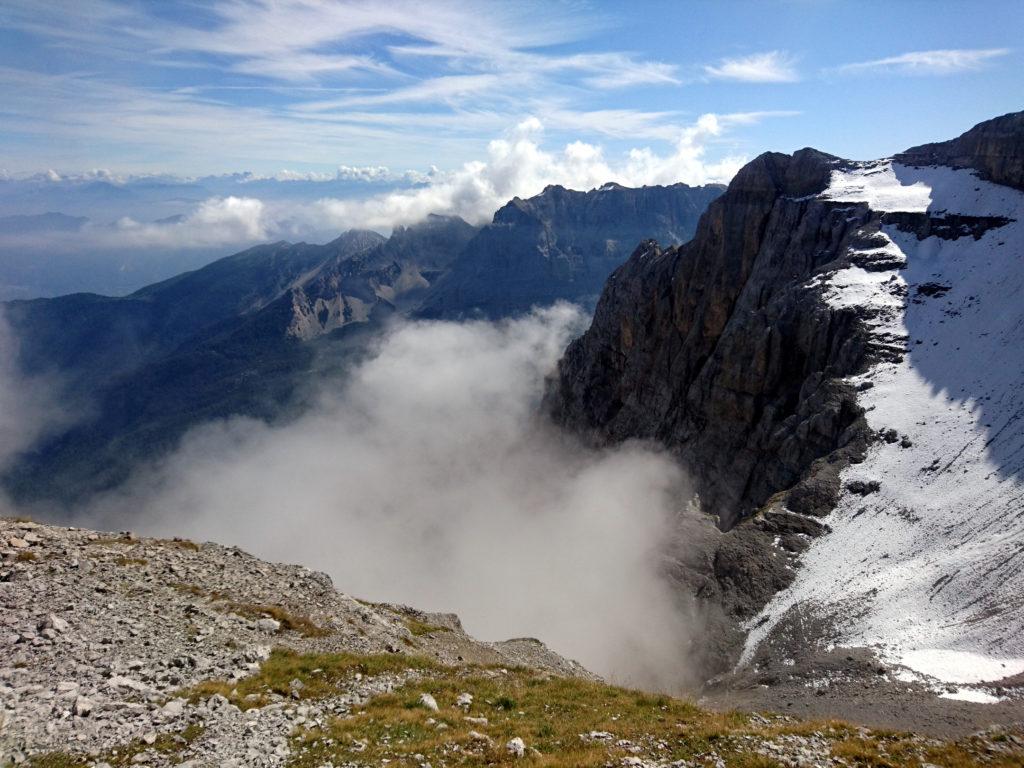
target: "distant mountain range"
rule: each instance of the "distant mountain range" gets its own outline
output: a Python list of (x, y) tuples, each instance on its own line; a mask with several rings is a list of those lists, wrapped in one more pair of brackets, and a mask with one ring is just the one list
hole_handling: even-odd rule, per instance
[(689, 241), (701, 214), (725, 189), (720, 184), (693, 188), (683, 184), (632, 189), (611, 183), (592, 192), (578, 192), (553, 185), (527, 201), (516, 197), (497, 212), (492, 223), (483, 229), (432, 287), (419, 310), (420, 316), (456, 318), (466, 315), (499, 318), (564, 298), (592, 307), (611, 272), (621, 264), (643, 238), (656, 237), (672, 244)]
[(586, 193), (550, 186), (535, 198), (511, 200), (482, 230), (454, 217), (432, 216), (420, 224), (396, 229), (388, 239), (374, 232), (352, 230), (326, 245), (278, 243), (258, 246), (122, 297), (81, 294), (4, 304), (4, 313), (20, 345), (19, 363), (26, 375), (49, 374), (62, 384), (64, 399), (89, 416), (25, 454), (4, 476), (4, 485), (19, 500), (47, 498), (71, 502), (123, 482), (138, 461), (166, 454), (189, 428), (210, 419), (240, 414), (265, 419), (285, 418), (300, 408), (313, 371), (342, 368), (389, 319), (398, 315), (430, 318), (505, 317), (562, 299), (592, 306), (606, 277), (645, 236), (676, 244), (691, 238), (704, 207), (725, 189), (716, 185), (695, 188), (679, 185), (631, 189), (612, 184)]

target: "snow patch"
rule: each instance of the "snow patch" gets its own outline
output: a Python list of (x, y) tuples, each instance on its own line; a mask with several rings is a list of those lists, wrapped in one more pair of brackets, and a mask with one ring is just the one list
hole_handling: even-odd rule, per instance
[(986, 691), (972, 688), (961, 688), (954, 691), (945, 691), (938, 695), (942, 698), (983, 704), (992, 703), (999, 703), (1003, 699)]
[(1000, 216), (1014, 219), (1021, 215), (1020, 193), (1012, 188), (980, 180), (975, 171), (968, 169), (956, 169), (944, 166), (914, 167), (886, 160), (856, 163), (849, 167), (832, 171), (829, 187), (819, 196), (823, 199), (839, 202), (867, 203), (872, 210), (883, 212), (927, 212), (933, 215), (952, 214), (974, 216)]
[(919, 239), (891, 224), (882, 227), (890, 270), (870, 271), (854, 266), (817, 279), (831, 307), (866, 307), (873, 345), (895, 353), (850, 383), (871, 384), (858, 395), (870, 429), (897, 438), (873, 443), (864, 462), (847, 468), (841, 481), (879, 481), (879, 491), (863, 496), (845, 492), (827, 522), (833, 531), (813, 541), (791, 586), (778, 594), (750, 624), (744, 662), (789, 610), (802, 610), (832, 622), (836, 635), (824, 639), (838, 645), (872, 647), (883, 659), (949, 683), (978, 682), (1024, 671), (1024, 528), (1024, 302), (1024, 194), (980, 179), (971, 171), (942, 168), (910, 168), (882, 160), (835, 172), (824, 199), (867, 203), (880, 210), (1005, 217), (1013, 221), (974, 237)]
[(821, 198), (839, 202), (865, 202), (875, 211), (925, 212), (931, 203), (931, 190), (923, 181), (908, 185), (902, 184), (896, 175), (893, 164), (889, 159), (855, 164), (851, 167), (832, 171), (830, 185), (822, 194)]
[(908, 650), (898, 657), (899, 663), (908, 668), (924, 675), (948, 682), (968, 684), (994, 681), (1024, 672), (1024, 658), (995, 658), (967, 651), (929, 649)]

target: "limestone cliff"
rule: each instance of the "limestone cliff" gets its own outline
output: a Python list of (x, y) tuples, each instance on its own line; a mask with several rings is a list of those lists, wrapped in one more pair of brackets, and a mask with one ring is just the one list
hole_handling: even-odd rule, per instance
[(813, 198), (825, 188), (838, 159), (807, 148), (792, 155), (765, 153), (742, 169), (723, 196), (710, 205), (691, 243), (666, 250), (647, 240), (609, 280), (589, 331), (568, 348), (548, 402), (557, 420), (605, 443), (638, 437), (658, 440), (678, 453), (690, 468), (705, 508), (718, 514), (725, 529), (758, 508), (774, 493), (795, 484), (815, 460), (845, 446), (857, 451), (859, 412), (851, 392), (837, 380), (862, 365), (866, 349), (856, 309), (832, 310), (818, 301), (811, 276), (842, 257), (868, 216), (868, 211)]

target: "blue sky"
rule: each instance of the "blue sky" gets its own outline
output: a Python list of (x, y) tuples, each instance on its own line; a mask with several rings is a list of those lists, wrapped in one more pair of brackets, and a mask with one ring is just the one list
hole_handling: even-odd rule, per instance
[[(528, 133), (534, 146), (558, 153), (567, 143), (581, 141), (614, 168), (628, 162), (628, 152), (649, 150), (649, 165), (664, 161), (681, 180), (696, 182), (726, 175), (741, 161), (767, 149), (787, 151), (810, 145), (851, 158), (883, 156), (922, 141), (952, 137), (982, 119), (1023, 108), (1024, 2), (895, 2), (796, 0), (789, 2), (374, 2), (316, 2), (312, 0), (175, 2), (5, 0), (0, 10), (0, 167), (13, 175), (55, 169), (64, 174), (102, 167), (116, 173), (212, 174), (246, 170), (261, 174), (335, 174), (338, 166), (449, 171), (475, 160), (487, 161), (491, 140)], [(680, 141), (686, 143), (686, 163), (678, 163)], [(706, 113), (719, 117), (694, 130)]]

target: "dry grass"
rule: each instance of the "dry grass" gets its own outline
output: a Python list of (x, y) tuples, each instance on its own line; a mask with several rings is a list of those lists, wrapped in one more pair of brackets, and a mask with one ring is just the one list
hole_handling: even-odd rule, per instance
[(85, 542), (87, 546), (131, 546), (137, 544), (139, 540), (123, 536), (102, 536), (95, 539), (90, 539)]
[[(988, 746), (967, 742), (943, 744), (906, 734), (883, 732), (869, 734), (839, 721), (800, 722), (783, 718), (767, 722), (736, 712), (710, 712), (687, 701), (582, 680), (557, 678), (526, 670), (434, 667), (421, 678), (389, 694), (377, 696), (352, 717), (332, 719), (323, 729), (302, 732), (294, 737), (292, 766), (311, 768), (325, 763), (404, 766), (424, 763), (469, 768), (523, 763), (507, 753), (503, 745), (517, 735), (532, 749), (525, 763), (546, 768), (595, 768), (616, 764), (635, 753), (626, 748), (633, 744), (646, 759), (668, 762), (684, 760), (713, 764), (715, 755), (731, 768), (776, 768), (782, 764), (755, 747), (802, 736), (827, 745), (821, 757), (854, 768), (919, 768), (927, 763), (944, 768), (1020, 768), (1024, 763), (1024, 750), (997, 755)], [(470, 716), (488, 718), (487, 726), (465, 721), (466, 713), (453, 705), (463, 691), (474, 695)], [(432, 694), (441, 708), (436, 714), (418, 704), (423, 692)], [(593, 731), (614, 734), (608, 741), (580, 738)], [(469, 737), (472, 730), (485, 733), (492, 741), (485, 742)]]
[(22, 515), (2, 515), (0, 519), (11, 522), (16, 523), (30, 523), (35, 522), (32, 518)]
[(116, 768), (126, 768), (134, 765), (133, 760), (135, 756), (148, 750), (152, 750), (173, 760), (180, 754), (203, 733), (203, 726), (192, 724), (179, 733), (167, 734), (160, 734), (151, 746), (140, 740), (134, 741), (124, 746), (104, 752), (97, 758), (88, 758), (83, 755), (58, 751), (37, 755), (29, 759), (26, 765), (30, 768), (83, 768), (104, 762)]
[(36, 553), (29, 550), (20, 550), (15, 557), (15, 561), (23, 563), (26, 562), (34, 562), (40, 559), (36, 554)]
[(193, 541), (181, 538), (175, 538), (173, 539), (158, 539), (153, 542), (161, 545), (191, 551), (200, 551), (200, 545)]
[(180, 582), (175, 582), (169, 585), (177, 591), (183, 594), (187, 594), (196, 597), (206, 597), (206, 592), (196, 585)]
[(323, 637), (331, 634), (331, 630), (319, 626), (308, 617), (294, 612), (278, 604), (262, 604), (237, 601), (227, 594), (219, 591), (208, 591), (196, 585), (180, 582), (169, 585), (177, 591), (198, 598), (207, 598), (217, 609), (255, 620), (266, 617), (275, 619), (280, 623), (283, 630), (296, 632), (305, 637)]
[[(288, 649), (275, 649), (256, 674), (236, 682), (218, 681), (206, 681), (175, 694), (196, 702), (217, 694), (224, 696), (241, 709), (247, 709), (268, 704), (274, 695), (303, 700), (315, 700), (337, 695), (357, 675), (375, 676), (387, 673), (400, 673), (410, 669), (421, 670), (439, 670), (437, 663), (425, 658), (392, 654), (361, 655), (346, 653), (324, 654), (298, 654)], [(295, 679), (303, 684), (297, 688), (291, 685)]]
[(232, 602), (228, 601), (224, 607), (229, 611), (248, 618), (255, 619), (267, 617), (275, 619), (280, 623), (283, 630), (294, 631), (306, 637), (322, 637), (330, 634), (330, 630), (319, 626), (306, 616), (293, 613), (280, 605), (272, 604), (259, 604)]
[(410, 617), (404, 619), (405, 625), (414, 636), (420, 636), (429, 635), (438, 632), (450, 632), (451, 630), (447, 627), (437, 625), (433, 625)]
[[(582, 680), (550, 677), (523, 670), (473, 670), (469, 672), (447, 669), (373, 700), (355, 717), (335, 720), (324, 730), (309, 732), (298, 738), (295, 766), (318, 766), (328, 761), (379, 765), (388, 760), (401, 765), (418, 753), (429, 763), (463, 766), (511, 764), (517, 761), (503, 747), (508, 740), (518, 735), (534, 750), (529, 763), (540, 766), (604, 766), (632, 753), (613, 744), (622, 738), (641, 746), (662, 740), (667, 746), (657, 756), (667, 760), (687, 759), (723, 746), (723, 738), (748, 724), (746, 715), (705, 712), (690, 702)], [(763, 756), (736, 752), (729, 765), (757, 768), (778, 765)], [(453, 704), (463, 691), (474, 694), (471, 716), (488, 718), (487, 726), (464, 721), (465, 713)], [(417, 703), (422, 692), (433, 694), (442, 710), (434, 714)], [(613, 733), (614, 741), (586, 740), (579, 736), (595, 731)], [(490, 744), (471, 738), (470, 730), (483, 731), (492, 739)]]
[(113, 561), (116, 565), (123, 566), (144, 566), (148, 564), (148, 560), (141, 558), (128, 557), (123, 555), (115, 558)]

